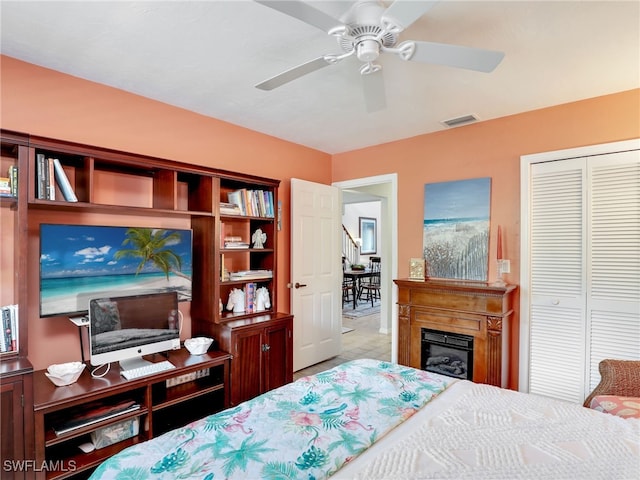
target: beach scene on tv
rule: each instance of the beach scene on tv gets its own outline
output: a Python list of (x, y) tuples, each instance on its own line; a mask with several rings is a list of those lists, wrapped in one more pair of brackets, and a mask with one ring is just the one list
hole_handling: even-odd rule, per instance
[(176, 291), (179, 301), (190, 301), (192, 289), (192, 231), (188, 230), (108, 226), (41, 224), (40, 229), (40, 316), (52, 316), (87, 312), (90, 299), (95, 298)]

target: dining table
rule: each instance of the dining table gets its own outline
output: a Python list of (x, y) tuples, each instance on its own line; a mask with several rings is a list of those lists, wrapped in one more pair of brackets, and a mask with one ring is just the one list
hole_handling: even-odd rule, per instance
[(360, 283), (362, 278), (371, 277), (373, 273), (370, 269), (366, 268), (365, 269), (359, 270), (348, 269), (343, 271), (343, 277), (352, 279), (352, 287), (353, 309), (357, 309), (357, 294), (360, 288)]

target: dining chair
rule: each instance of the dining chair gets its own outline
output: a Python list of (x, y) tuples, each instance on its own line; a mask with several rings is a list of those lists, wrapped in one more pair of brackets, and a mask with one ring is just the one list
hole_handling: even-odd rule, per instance
[[(350, 277), (345, 277), (343, 274), (342, 283), (342, 304), (348, 303), (353, 301), (353, 295), (354, 279)], [(342, 265), (343, 273), (346, 269), (346, 257), (342, 256)]]
[(359, 299), (364, 299), (371, 302), (371, 306), (374, 307), (374, 301), (381, 298), (380, 288), (381, 284), (380, 282), (381, 272), (381, 257), (370, 257), (369, 267), (370, 275), (361, 280), (358, 296)]

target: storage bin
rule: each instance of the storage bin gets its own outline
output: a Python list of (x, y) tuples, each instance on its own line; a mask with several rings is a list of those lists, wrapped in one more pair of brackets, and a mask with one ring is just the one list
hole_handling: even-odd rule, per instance
[(139, 418), (135, 417), (121, 422), (98, 429), (92, 432), (91, 435), (92, 442), (96, 449), (100, 449), (135, 436), (139, 434)]

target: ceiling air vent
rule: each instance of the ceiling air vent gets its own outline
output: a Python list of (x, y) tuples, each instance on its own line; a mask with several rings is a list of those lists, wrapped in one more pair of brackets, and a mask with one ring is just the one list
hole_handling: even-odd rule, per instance
[(474, 114), (468, 114), (462, 116), (442, 121), (441, 120), (441, 124), (451, 128), (451, 127), (455, 127), (479, 121), (479, 118)]

